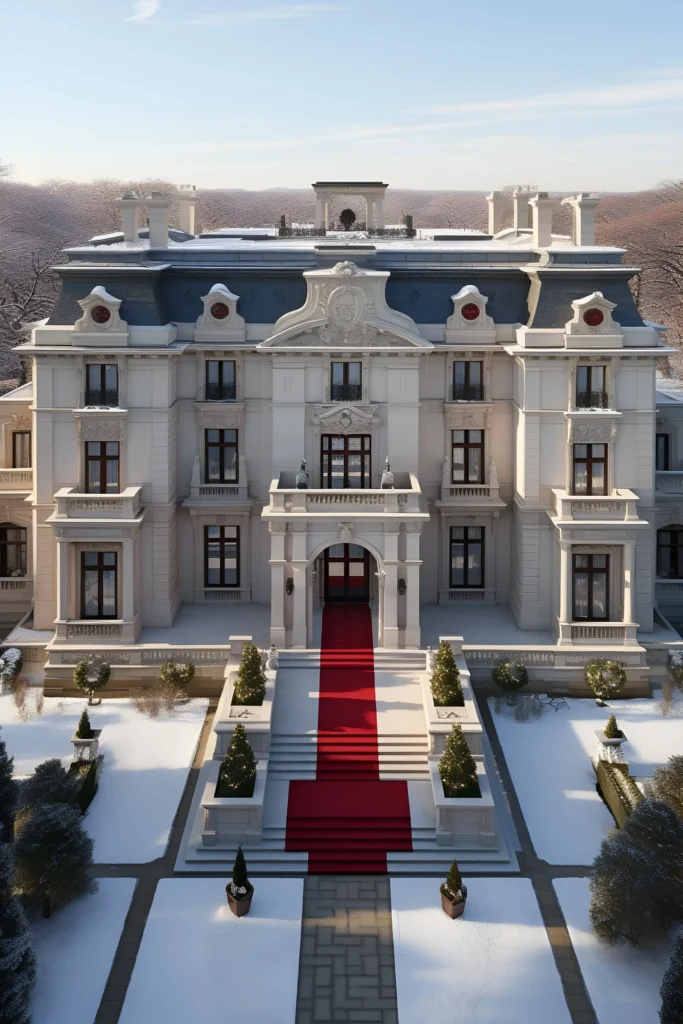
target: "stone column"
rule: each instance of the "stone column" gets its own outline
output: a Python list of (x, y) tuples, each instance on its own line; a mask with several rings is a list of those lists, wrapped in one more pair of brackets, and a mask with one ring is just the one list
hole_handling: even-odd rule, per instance
[(269, 563), (271, 567), (271, 617), (270, 638), (271, 644), (279, 648), (286, 648), (286, 634), (284, 617), (285, 579), (285, 553), (286, 523), (269, 522), (269, 530), (271, 537), (271, 557)]
[(324, 205), (324, 227), (327, 232), (329, 229), (329, 200), (325, 200)]
[(406, 573), (406, 607), (405, 630), (405, 648), (420, 648), (420, 567), (422, 563), (420, 557), (420, 535), (422, 531), (422, 523), (409, 522), (405, 524), (406, 538), (406, 555), (405, 559)]
[(572, 584), (571, 573), (571, 544), (566, 541), (560, 541), (560, 607), (559, 618), (561, 623), (565, 623), (570, 621), (571, 613), (571, 588)]
[(317, 572), (312, 565), (308, 574), (307, 585), (307, 639), (306, 644), (307, 648), (313, 647), (313, 616), (317, 582)]
[(624, 557), (623, 575), (624, 579), (623, 614), (623, 623), (634, 623), (635, 590), (636, 586), (635, 563), (635, 543), (631, 541), (627, 541), (624, 545)]
[(378, 647), (384, 647), (384, 598), (386, 574), (381, 568), (376, 574), (378, 581), (378, 638), (377, 643)]
[(376, 226), (379, 230), (384, 228), (383, 198), (382, 194), (376, 198)]
[(68, 564), (69, 542), (57, 539), (57, 558), (56, 562), (57, 580), (57, 601), (56, 616), (57, 620), (66, 621), (69, 617), (68, 588)]
[(374, 198), (371, 196), (365, 196), (366, 208), (366, 229), (371, 231), (374, 227)]
[(316, 194), (316, 204), (315, 227), (318, 230), (322, 230), (325, 225), (325, 203), (324, 199)]
[(290, 530), (292, 534), (292, 551), (291, 564), (294, 583), (293, 604), (293, 614), (291, 646), (295, 648), (305, 648), (307, 644), (307, 586), (306, 573), (308, 560), (306, 552), (307, 542), (307, 524), (303, 522), (295, 522), (290, 524)]
[(398, 586), (398, 548), (400, 523), (385, 523), (385, 549), (384, 570), (386, 574), (385, 581), (383, 630), (384, 646), (388, 648), (399, 648), (399, 636), (397, 606)]
[(124, 621), (133, 622), (135, 615), (135, 562), (133, 548), (134, 541), (129, 538), (123, 540), (122, 563), (122, 584), (121, 617)]

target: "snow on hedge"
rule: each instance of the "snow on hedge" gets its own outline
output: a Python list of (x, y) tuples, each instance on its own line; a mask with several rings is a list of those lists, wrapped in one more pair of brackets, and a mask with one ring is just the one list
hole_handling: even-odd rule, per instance
[(599, 943), (590, 930), (589, 915), (590, 893), (588, 879), (568, 878), (554, 880), (554, 885), (568, 928), (572, 944), (576, 953), (584, 980), (600, 1024), (659, 1024), (659, 1009), (661, 1002), (659, 991), (663, 975), (669, 961), (671, 950), (669, 946), (653, 948), (634, 949), (629, 946), (612, 948)]
[(391, 898), (399, 1021), (404, 1024), (566, 1024), (571, 1021), (551, 950), (531, 883), (526, 879), (495, 878), (467, 879), (468, 898), (464, 916), (453, 922), (440, 908), (439, 878), (391, 878)]

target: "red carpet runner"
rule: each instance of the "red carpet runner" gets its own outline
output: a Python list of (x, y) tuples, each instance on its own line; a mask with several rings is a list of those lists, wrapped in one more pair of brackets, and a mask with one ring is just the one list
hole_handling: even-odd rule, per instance
[(368, 605), (332, 604), (324, 607), (321, 656), (316, 781), (291, 781), (289, 787), (286, 839), (286, 850), (309, 852), (309, 873), (383, 873), (387, 871), (386, 855), (387, 851), (411, 851), (412, 843), (407, 783), (400, 781), (380, 782), (371, 614)]

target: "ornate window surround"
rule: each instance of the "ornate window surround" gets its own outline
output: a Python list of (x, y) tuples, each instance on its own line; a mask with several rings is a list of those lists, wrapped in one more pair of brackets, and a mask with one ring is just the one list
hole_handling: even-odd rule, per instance
[(87, 552), (115, 552), (117, 556), (117, 613), (115, 619), (89, 619), (88, 622), (105, 622), (109, 623), (121, 621), (124, 582), (123, 577), (124, 560), (123, 555), (123, 543), (119, 540), (107, 541), (103, 540), (95, 542), (72, 542), (68, 544), (68, 620), (85, 621), (81, 619), (82, 597), (82, 584), (81, 571), (82, 553)]
[[(32, 433), (32, 417), (29, 411), (27, 414), (14, 414), (10, 420), (2, 424), (2, 451), (3, 457), (2, 466), (10, 469), (13, 465), (13, 434), (16, 432), (28, 432)], [(30, 441), (33, 442), (33, 436)]]
[[(250, 509), (246, 507), (241, 509), (230, 509), (223, 513), (217, 513), (215, 509), (189, 508), (193, 539), (193, 603), (214, 603), (222, 600), (221, 595), (229, 593), (227, 600), (251, 602), (251, 550)], [(239, 537), (240, 587), (206, 587), (204, 573), (204, 526), (239, 526)], [(207, 591), (211, 591), (213, 596), (206, 597)]]
[[(353, 352), (344, 350), (336, 352), (323, 352), (324, 403), (331, 403), (331, 362), (361, 362), (361, 382), (362, 396), (360, 405), (367, 405), (369, 401), (370, 352), (366, 350)], [(341, 403), (349, 405), (353, 403)]]
[(622, 413), (610, 411), (587, 411), (582, 410), (565, 413), (568, 424), (566, 450), (565, 489), (568, 495), (573, 495), (573, 444), (607, 444), (607, 476), (608, 490), (605, 497), (609, 497), (614, 489), (615, 448), (617, 425)]
[[(439, 560), (440, 570), (439, 603), (449, 603), (451, 593), (457, 593), (459, 600), (467, 601), (468, 597), (482, 605), (496, 605), (496, 575), (497, 537), (499, 522), (499, 511), (483, 512), (475, 514), (448, 514), (442, 509), (440, 528), (441, 556)], [(450, 537), (451, 527), (481, 527), (484, 532), (484, 586), (475, 588), (451, 588), (450, 583)]]
[[(452, 396), (453, 384), (454, 362), (474, 361), (483, 363), (483, 372), (482, 381), (486, 405), (490, 404), (491, 384), (492, 352), (463, 348), (459, 350), (450, 350), (446, 352), (446, 373), (444, 403), (462, 405), (462, 402), (454, 402)], [(477, 402), (476, 406), (482, 406), (483, 402)]]
[[(572, 594), (573, 592), (573, 556), (578, 554), (597, 555), (609, 555), (608, 599), (609, 605), (608, 610), (610, 622), (619, 622), (623, 620), (624, 571), (623, 544), (606, 545), (602, 544), (572, 544), (570, 549), (569, 570), (572, 574)], [(585, 620), (573, 620), (573, 605), (569, 607), (570, 621), (582, 622)]]
[(450, 481), (452, 466), (452, 430), (457, 429), (463, 429), (467, 430), (476, 429), (483, 430), (485, 434), (484, 445), (483, 484), (490, 484), (490, 438), (489, 425), (492, 403), (488, 402), (449, 402), (444, 404), (444, 422), (445, 426), (444, 443), (445, 457), (448, 463)]
[(91, 364), (116, 364), (118, 372), (118, 404), (117, 409), (127, 409), (127, 372), (128, 362), (125, 356), (119, 355), (112, 351), (106, 353), (95, 351), (87, 355), (80, 354), (75, 357), (78, 377), (78, 409), (84, 409), (87, 386), (87, 380), (86, 365)]
[(85, 465), (85, 443), (89, 441), (119, 442), (119, 494), (128, 486), (127, 469), (126, 429), (127, 410), (74, 410), (73, 414), (76, 422), (78, 442), (78, 479), (77, 488), (80, 493), (85, 493), (86, 472)]
[[(231, 360), (235, 362), (236, 400), (224, 403), (234, 408), (235, 402), (239, 403), (243, 402), (243, 352), (239, 350), (231, 350), (228, 355), (225, 349), (219, 348), (213, 350), (207, 348), (196, 351), (197, 367), (197, 374), (196, 403), (205, 403), (206, 367), (206, 362), (210, 360)], [(217, 402), (206, 403), (212, 408), (216, 408)]]
[[(576, 379), (578, 366), (593, 365), (605, 367), (606, 387), (608, 398), (608, 412), (616, 409), (616, 381), (621, 359), (621, 355), (611, 356), (600, 355), (593, 356), (584, 355), (569, 360), (568, 389), (568, 411), (576, 414), (576, 412), (590, 416), (595, 410), (578, 409), (576, 403)], [(606, 410), (600, 410), (599, 414), (604, 415)]]
[[(196, 402), (199, 441), (200, 479), (203, 483), (206, 479), (206, 446), (205, 433), (207, 429), (236, 429), (238, 432), (238, 451), (244, 447), (239, 436), (239, 432), (244, 428), (245, 404), (231, 401), (226, 403), (216, 402), (205, 403)], [(238, 464), (239, 479), (242, 479), (242, 465), (241, 460)]]
[(371, 489), (378, 486), (377, 478), (383, 468), (384, 462), (378, 450), (379, 430), (380, 421), (376, 413), (377, 405), (350, 405), (343, 403), (335, 403), (329, 406), (319, 405), (313, 406), (313, 413), (310, 421), (313, 428), (313, 448), (306, 453), (307, 463), (314, 488), (322, 488), (320, 457), (322, 434), (337, 434), (341, 435), (362, 434), (371, 434)]

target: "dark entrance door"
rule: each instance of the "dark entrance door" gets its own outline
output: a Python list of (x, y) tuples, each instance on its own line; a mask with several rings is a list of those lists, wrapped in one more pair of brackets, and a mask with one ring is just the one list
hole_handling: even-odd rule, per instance
[(327, 549), (324, 554), (325, 580), (325, 602), (367, 602), (369, 598), (369, 553), (362, 546), (351, 544), (336, 544)]

